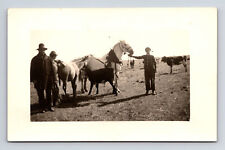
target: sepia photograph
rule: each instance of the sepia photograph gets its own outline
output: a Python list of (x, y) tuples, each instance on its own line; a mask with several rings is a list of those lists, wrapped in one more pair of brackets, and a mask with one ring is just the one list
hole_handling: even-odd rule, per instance
[[(82, 33), (74, 31), (35, 31), (31, 33), (31, 52), (33, 57), (31, 61), (31, 85), (30, 89), (31, 95), (31, 121), (189, 121), (190, 115), (190, 71), (189, 66), (190, 62), (188, 32), (184, 30), (164, 30), (164, 33), (146, 30), (135, 33), (131, 30), (124, 32), (125, 28), (118, 29), (117, 34), (108, 30), (103, 31), (100, 29), (94, 32), (89, 31)], [(94, 41), (94, 44), (80, 45), (86, 41)], [(166, 38), (156, 40), (156, 36), (159, 37), (166, 36)], [(58, 42), (68, 38), (67, 43)], [(150, 40), (150, 34), (155, 40)], [(78, 38), (85, 35), (85, 38), (81, 39)], [(131, 38), (130, 34), (137, 35)], [(158, 44), (161, 42), (165, 44)]]
[[(157, 131), (171, 128), (184, 126), (189, 128), (190, 124), (196, 121), (205, 111), (197, 113), (198, 101), (202, 100), (201, 94), (205, 92), (214, 97), (214, 101), (206, 101), (204, 110), (208, 105), (213, 103), (211, 113), (213, 128), (208, 137), (214, 139), (216, 114), (216, 68), (204, 76), (205, 67), (216, 66), (216, 9), (212, 8), (85, 8), (81, 9), (9, 9), (8, 15), (9, 41), (8, 46), (10, 51), (9, 56), (14, 55), (16, 45), (24, 49), (24, 55), (20, 57), (22, 66), (18, 74), (24, 78), (20, 82), (25, 81), (17, 93), (21, 95), (20, 91), (24, 90), (23, 97), (18, 97), (21, 103), (17, 106), (11, 103), (16, 102), (10, 98), (8, 105), (10, 117), (17, 110), (25, 109), (17, 114), (25, 117), (28, 127), (40, 125), (40, 130), (60, 126), (64, 123), (78, 130), (80, 124), (94, 125), (90, 130), (103, 127), (108, 131), (111, 127), (120, 129), (118, 131), (125, 132), (124, 127), (129, 126), (127, 129), (135, 128), (135, 133), (147, 129), (138, 130), (143, 126), (150, 128), (153, 124), (151, 131), (156, 129), (157, 124), (161, 124)], [(161, 137), (149, 138), (147, 134), (141, 138), (116, 138), (110, 134), (108, 139), (125, 141), (134, 140), (159, 140)], [(201, 60), (210, 57), (213, 62), (199, 68), (202, 64)], [(186, 140), (197, 140), (189, 136), (192, 132), (184, 129)], [(102, 136), (94, 139), (83, 137), (79, 140), (102, 140)], [(209, 81), (211, 86), (205, 86), (206, 90), (197, 88), (204, 85)], [(211, 80), (202, 83), (207, 76), (212, 76)], [(47, 137), (37, 139), (46, 140), (55, 140)], [(203, 57), (199, 58), (205, 50), (207, 54)], [(181, 133), (176, 133), (174, 137), (179, 138)], [(8, 64), (12, 67), (12, 56)], [(9, 76), (13, 75), (13, 71), (9, 70)], [(12, 122), (16, 122), (13, 118), (8, 120)], [(166, 139), (172, 140), (174, 139), (167, 136)], [(9, 82), (11, 89), (14, 84)], [(102, 131), (99, 135), (107, 133)], [(205, 99), (211, 97), (205, 95)], [(169, 127), (165, 129), (168, 122)], [(83, 130), (78, 133), (82, 134)]]
[[(140, 14), (125, 15), (118, 12), (107, 11), (104, 13), (97, 11), (92, 19), (90, 14), (83, 13), (77, 18), (76, 14), (70, 14), (71, 24), (75, 24), (73, 30), (33, 30), (30, 34), (31, 71), (30, 78), (31, 84), (30, 88), (31, 108), (31, 121), (189, 121), (190, 117), (190, 49), (189, 39), (190, 33), (188, 29), (191, 25), (191, 21), (186, 20), (179, 24), (176, 22), (166, 21), (164, 16), (161, 18), (148, 11), (144, 11)], [(179, 14), (172, 17), (179, 19)]]

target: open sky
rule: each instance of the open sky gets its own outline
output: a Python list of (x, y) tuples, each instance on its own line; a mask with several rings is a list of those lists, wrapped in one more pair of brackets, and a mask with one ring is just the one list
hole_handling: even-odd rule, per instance
[[(77, 9), (79, 10), (63, 11), (49, 14), (41, 13), (33, 17), (41, 21), (46, 21), (45, 23), (41, 22), (40, 25), (36, 25), (35, 29), (31, 30), (30, 37), (30, 41), (31, 55), (32, 57), (37, 54), (38, 43), (44, 43), (48, 49), (45, 53), (49, 54), (53, 50), (58, 53), (58, 58), (64, 60), (71, 60), (88, 54), (92, 54), (97, 57), (100, 57), (106, 54), (115, 44), (121, 40), (125, 40), (134, 50), (134, 55), (141, 55), (145, 54), (144, 48), (149, 47), (153, 50), (152, 54), (155, 56), (162, 56), (185, 55), (190, 54), (190, 31), (192, 24), (191, 16), (187, 11), (180, 9)], [(123, 59), (128, 58), (125, 55)], [(48, 27), (46, 29), (44, 23)], [(49, 27), (50, 23), (52, 27)]]

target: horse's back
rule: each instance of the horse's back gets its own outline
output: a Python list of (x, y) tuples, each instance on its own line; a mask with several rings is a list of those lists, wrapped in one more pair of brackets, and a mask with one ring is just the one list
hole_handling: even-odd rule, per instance
[(93, 57), (89, 58), (89, 61), (87, 62), (87, 66), (86, 67), (91, 71), (93, 71), (105, 68), (105, 64), (97, 59)]
[(75, 77), (75, 76), (79, 74), (79, 70), (78, 66), (74, 63), (70, 62), (71, 63), (67, 63), (60, 67), (58, 72), (59, 72), (60, 79), (64, 81), (72, 81)]
[(63, 66), (61, 66), (58, 71), (60, 79), (64, 81), (67, 81), (68, 79), (68, 78), (70, 71), (70, 67), (66, 65), (62, 67)]

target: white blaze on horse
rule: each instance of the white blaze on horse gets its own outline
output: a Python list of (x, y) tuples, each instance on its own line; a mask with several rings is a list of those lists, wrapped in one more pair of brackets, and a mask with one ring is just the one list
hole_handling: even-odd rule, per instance
[[(103, 72), (107, 72), (109, 73), (112, 71), (110, 70), (104, 70), (104, 68), (112, 68), (113, 70), (113, 78), (114, 83), (112, 87), (113, 87), (113, 91), (116, 95), (120, 91), (118, 87), (118, 83), (117, 81), (119, 77), (119, 72), (121, 72), (122, 57), (123, 55), (124, 54), (128, 52), (130, 56), (131, 55), (133, 54), (133, 50), (130, 45), (128, 45), (125, 41), (121, 41), (114, 45), (114, 46), (107, 55), (103, 56), (101, 59), (97, 59), (92, 56), (93, 55), (87, 56), (82, 60), (86, 62), (86, 69), (89, 70), (89, 75), (92, 75), (92, 79), (93, 83), (91, 83), (91, 87), (90, 90), (91, 90), (94, 83), (95, 82), (101, 82), (99, 81), (103, 82), (105, 80), (109, 80), (110, 83), (112, 75), (110, 74), (109, 76), (105, 75), (102, 78), (102, 81), (101, 80), (101, 78), (100, 78), (96, 76), (97, 74), (99, 75)], [(97, 70), (101, 70), (102, 68), (102, 72), (97, 72), (95, 71)], [(98, 88), (98, 83), (95, 83), (97, 88)], [(95, 80), (95, 78), (97, 78), (96, 81)], [(89, 91), (89, 95), (90, 93), (91, 91)], [(90, 76), (89, 79), (90, 81)]]

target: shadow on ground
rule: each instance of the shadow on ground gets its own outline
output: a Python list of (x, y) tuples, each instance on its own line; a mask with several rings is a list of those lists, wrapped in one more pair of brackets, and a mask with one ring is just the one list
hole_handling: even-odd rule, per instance
[[(105, 93), (107, 94), (95, 95), (90, 95), (92, 96), (86, 95), (80, 95), (78, 96), (74, 99), (72, 95), (66, 95), (68, 96), (63, 95), (61, 101), (56, 107), (57, 108), (67, 108), (82, 107), (87, 106), (91, 103), (78, 104), (81, 102), (83, 102), (91, 100), (95, 100), (99, 98), (101, 98), (105, 96), (112, 95), (112, 93)], [(119, 103), (127, 101), (138, 98), (145, 96), (147, 96), (144, 94), (140, 94), (135, 96), (124, 98), (109, 102), (98, 102), (101, 103), (98, 107), (102, 107), (107, 105)], [(39, 109), (39, 104), (32, 104), (31, 107), (31, 115), (36, 114), (41, 112), (40, 107)]]
[[(72, 94), (70, 95), (62, 95), (61, 100), (61, 102), (55, 107), (58, 108), (67, 108), (82, 107), (90, 105), (88, 104), (90, 103), (80, 104), (78, 103), (83, 102), (91, 100), (95, 100), (99, 98), (101, 98), (105, 96), (112, 95), (112, 93), (105, 93), (107, 94), (95, 95), (77, 95), (76, 99), (75, 97), (74, 99)], [(34, 103), (36, 104), (32, 104), (30, 108), (31, 112), (31, 115), (39, 113), (41, 113), (41, 111), (38, 103)]]
[(97, 106), (100, 107), (101, 107), (112, 104), (115, 104), (127, 101), (134, 99), (136, 99), (147, 95), (144, 94), (139, 94), (141, 95), (138, 95), (130, 97), (124, 98), (109, 102), (101, 102), (101, 104)]

